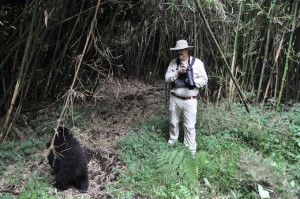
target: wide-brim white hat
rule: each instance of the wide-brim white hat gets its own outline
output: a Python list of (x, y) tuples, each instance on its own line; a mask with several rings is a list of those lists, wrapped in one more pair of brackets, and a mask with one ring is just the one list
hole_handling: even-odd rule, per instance
[(170, 50), (179, 50), (188, 48), (192, 48), (194, 46), (189, 46), (186, 40), (179, 40), (176, 42), (176, 46), (174, 48), (170, 48)]

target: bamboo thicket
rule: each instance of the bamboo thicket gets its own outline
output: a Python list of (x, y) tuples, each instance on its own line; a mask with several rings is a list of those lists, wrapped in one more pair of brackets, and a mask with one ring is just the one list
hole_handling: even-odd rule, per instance
[[(121, 80), (125, 78), (136, 78), (151, 84), (158, 79), (163, 79), (168, 63), (176, 56), (169, 49), (179, 39), (187, 39), (189, 43), (195, 47), (191, 53), (203, 61), (209, 76), (209, 83), (205, 90), (204, 98), (209, 101), (216, 104), (223, 99), (230, 98), (230, 104), (242, 100), (246, 103), (259, 103), (271, 106), (300, 101), (300, 38), (299, 1), (288, 1), (204, 0), (199, 1), (191, 0), (157, 0), (101, 1), (96, 13), (97, 1), (62, 0), (48, 1), (32, 0), (34, 1), (4, 1), (0, 9), (0, 78), (0, 140), (5, 139), (9, 134), (19, 114), (41, 108), (56, 100), (64, 99), (71, 86), (75, 92), (96, 99), (101, 97), (94, 93), (98, 86), (108, 80)], [(199, 3), (207, 22), (200, 15), (195, 2)], [(225, 68), (229, 62), (230, 74)], [(229, 83), (231, 79), (232, 74), (236, 82)], [(233, 83), (241, 89), (233, 89)], [(90, 34), (88, 44), (86, 39)], [(207, 24), (210, 28), (211, 32), (207, 29)]]

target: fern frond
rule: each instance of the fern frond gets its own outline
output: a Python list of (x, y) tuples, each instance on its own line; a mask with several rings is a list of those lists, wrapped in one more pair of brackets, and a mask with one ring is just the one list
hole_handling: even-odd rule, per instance
[(195, 162), (190, 160), (186, 160), (184, 164), (185, 172), (186, 176), (190, 179), (193, 180), (198, 180), (198, 169), (196, 165), (195, 166)]
[(239, 170), (240, 171), (236, 173), (235, 172), (234, 177), (247, 184), (254, 187), (257, 184), (265, 183), (268, 184), (275, 184), (274, 180), (272, 177), (272, 167), (271, 162), (273, 162), (269, 159), (264, 159), (263, 155), (259, 152), (245, 149), (240, 151), (244, 155), (242, 155), (239, 162), (237, 165)]
[(163, 183), (175, 181), (179, 178), (177, 176), (178, 174), (178, 170), (180, 173), (180, 169), (179, 168), (182, 163), (184, 159), (184, 152), (182, 151), (178, 152), (178, 150), (174, 150), (176, 151), (166, 152), (162, 153), (157, 156), (157, 173), (158, 173), (157, 177), (159, 180), (159, 181)]
[[(207, 162), (206, 156), (205, 152), (197, 154), (195, 159), (189, 159), (189, 156), (186, 156), (184, 150), (180, 151), (176, 150), (174, 151), (165, 151), (158, 155), (157, 156), (157, 164), (156, 175), (155, 177), (160, 184), (166, 186), (171, 187), (175, 186), (183, 188), (183, 187), (188, 189), (189, 193), (198, 193), (200, 186), (199, 180), (201, 176), (202, 170), (206, 170), (205, 166)], [(184, 188), (181, 194), (184, 195)]]

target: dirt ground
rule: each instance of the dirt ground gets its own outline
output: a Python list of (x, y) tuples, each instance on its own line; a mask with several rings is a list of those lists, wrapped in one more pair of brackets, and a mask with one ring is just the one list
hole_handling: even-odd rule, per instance
[[(91, 158), (89, 165), (89, 176), (90, 184), (88, 194), (90, 198), (111, 198), (103, 185), (108, 182), (116, 181), (116, 175), (112, 172), (113, 168), (117, 168), (126, 167), (118, 158), (115, 153), (115, 142), (125, 136), (129, 131), (128, 126), (135, 120), (145, 120), (165, 107), (165, 82), (158, 82), (153, 85), (146, 85), (140, 82), (134, 81), (130, 82), (126, 81), (117, 85), (114, 83), (106, 84), (97, 91), (97, 93), (101, 93), (102, 100), (108, 102), (109, 110), (105, 109), (100, 112), (94, 112), (91, 123), (90, 128), (80, 134), (78, 138), (87, 150), (87, 152)], [(138, 195), (134, 198), (145, 198)]]
[[(127, 81), (120, 82), (107, 82), (98, 88), (94, 94), (86, 99), (78, 102), (80, 108), (91, 107), (102, 107), (101, 109), (97, 108), (90, 113), (89, 120), (83, 127), (79, 126), (72, 127), (72, 131), (76, 133), (76, 137), (84, 147), (90, 160), (88, 165), (89, 179), (89, 186), (88, 193), (82, 194), (77, 190), (72, 188), (63, 192), (53, 189), (51, 195), (55, 196), (58, 192), (63, 194), (63, 198), (113, 198), (107, 191), (104, 185), (110, 182), (116, 181), (117, 177), (112, 169), (126, 167), (117, 156), (115, 152), (115, 142), (129, 133), (129, 125), (135, 120), (141, 121), (146, 119), (150, 116), (166, 108), (166, 92), (165, 83), (162, 81), (151, 85), (147, 85), (138, 81)], [(23, 175), (24, 180), (27, 176), (31, 176), (33, 172), (38, 171), (40, 176), (50, 176), (54, 181), (54, 178), (51, 174), (51, 169), (46, 160), (40, 160), (40, 162), (28, 162)], [(46, 113), (60, 115), (59, 110), (44, 110), (38, 113), (42, 115)], [(17, 193), (21, 191), (25, 184), (10, 188), (11, 192)], [(133, 198), (147, 198), (138, 194)], [(14, 172), (13, 166), (7, 172)], [(46, 148), (43, 155), (46, 156)]]

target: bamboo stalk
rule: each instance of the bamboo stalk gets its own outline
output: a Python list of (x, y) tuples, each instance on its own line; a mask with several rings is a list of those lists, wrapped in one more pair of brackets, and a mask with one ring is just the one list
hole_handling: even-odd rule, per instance
[[(267, 61), (268, 61), (269, 48), (270, 38), (271, 31), (272, 27), (271, 22), (272, 24), (272, 20), (270, 17), (269, 21), (267, 34), (267, 38), (266, 42), (264, 55), (263, 64), (260, 75), (260, 79), (258, 88), (257, 93), (256, 102), (260, 101), (259, 100), (262, 85), (265, 71)], [(277, 0), (273, 1), (270, 7), (269, 11), (269, 15), (271, 15), (273, 7), (276, 3), (276, 1)]]
[(38, 2), (34, 2), (33, 14), (30, 26), (29, 36), (28, 36), (24, 53), (19, 72), (18, 77), (13, 94), (13, 96), (8, 110), (4, 120), (3, 128), (0, 134), (0, 140), (5, 140), (5, 138), (7, 135), (9, 131), (7, 129), (11, 116), (13, 109), (15, 106), (15, 104), (21, 88), (23, 87), (22, 83), (24, 83), (24, 79), (26, 75), (24, 72), (26, 69), (27, 61), (29, 53), (30, 53), (29, 50), (30, 49), (33, 35), (34, 26), (37, 14), (37, 7)]
[(280, 53), (281, 52), (284, 39), (284, 33), (283, 35), (279, 45), (275, 58), (274, 64), (275, 76), (274, 91), (273, 98), (276, 99), (277, 95), (278, 83), (279, 79), (278, 81), (278, 61)]
[[(62, 52), (59, 57), (61, 57), (57, 66), (55, 64), (54, 68), (53, 66), (51, 71), (51, 75), (54, 73), (52, 80), (53, 80), (48, 87), (48, 91), (51, 91), (53, 87), (56, 83), (56, 78), (59, 72), (60, 71), (55, 69), (57, 68), (61, 68), (65, 56), (69, 46), (69, 44), (71, 41), (76, 30), (78, 30), (77, 27), (78, 29), (77, 24), (78, 26), (79, 22), (81, 15), (83, 7), (84, 2), (82, 2), (81, 9), (80, 8), (80, 13), (77, 15), (75, 16), (78, 16), (76, 21), (73, 27), (71, 32), (68, 36), (67, 42), (62, 41), (64, 46)], [(44, 100), (47, 94), (45, 93), (44, 93), (43, 98)], [(50, 81), (50, 77), (49, 76), (48, 81)], [(56, 71), (54, 72), (52, 72), (52, 71)]]
[(260, 79), (258, 88), (257, 92), (256, 101), (257, 102), (259, 101), (260, 93), (261, 93), (261, 89), (263, 81), (265, 68), (266, 68), (266, 64), (268, 60), (267, 58), (269, 53), (269, 44), (270, 40), (271, 26), (271, 22), (269, 22), (269, 25), (267, 35), (267, 40), (266, 42), (264, 56), (263, 63), (260, 75)]
[(193, 37), (194, 43), (194, 51), (193, 53), (195, 57), (199, 57), (198, 52), (196, 49), (200, 49), (198, 48), (198, 44), (197, 37), (198, 39), (197, 34), (197, 25), (196, 18), (197, 20), (196, 13), (197, 12), (193, 12), (193, 30), (192, 30), (194, 38)]
[[(100, 0), (98, 0), (97, 5), (92, 22), (91, 21), (90, 27), (86, 40), (82, 53), (79, 58), (78, 64), (77, 64), (75, 73), (72, 83), (68, 92), (66, 95), (66, 100), (63, 109), (60, 114), (60, 118), (58, 120), (57, 124), (57, 128), (59, 127), (62, 121), (62, 120), (66, 113), (67, 107), (69, 107), (70, 102), (72, 105), (73, 103), (73, 94), (75, 93), (74, 89), (76, 80), (77, 80), (79, 72), (83, 59), (84, 56), (87, 50), (88, 44), (89, 46), (91, 36), (93, 31), (95, 27), (96, 20), (96, 16), (97, 16), (100, 4)], [(51, 144), (47, 152), (47, 154), (54, 148), (54, 144), (55, 136), (57, 132), (55, 132), (52, 138)]]
[(221, 79), (220, 84), (217, 94), (216, 102), (216, 106), (218, 106), (220, 97), (221, 97), (221, 93), (223, 84), (223, 82)]
[[(22, 34), (21, 36), (20, 34), (18, 41), (14, 43), (15, 42), (11, 42), (13, 43), (11, 47), (7, 47), (9, 50), (6, 55), (0, 63), (0, 70), (2, 69), (4, 65), (8, 60), (13, 52), (15, 52), (15, 50), (19, 50), (18, 49), (20, 45), (20, 44), (24, 42), (26, 38), (26, 36), (25, 38), (26, 34), (29, 34), (27, 30), (29, 29), (26, 29)], [(23, 38), (23, 37), (25, 37), (24, 41)], [(22, 31), (22, 27), (21, 30), (19, 31)]]
[(199, 11), (201, 16), (204, 21), (205, 24), (207, 29), (208, 29), (211, 36), (214, 42), (217, 47), (219, 52), (221, 53), (223, 60), (225, 64), (225, 67), (227, 71), (234, 83), (237, 89), (241, 99), (245, 107), (247, 112), (250, 113), (250, 111), (246, 102), (246, 100), (245, 96), (242, 92), (233, 75), (231, 72), (225, 56), (214, 36), (206, 19), (201, 7), (198, 1), (196, 0), (195, 1), (195, 2), (197, 6), (198, 11)]
[[(51, 81), (54, 69), (53, 68), (55, 67), (53, 67), (56, 57), (57, 54), (59, 50), (60, 42), (60, 37), (62, 30), (63, 25), (61, 24), (60, 24), (58, 29), (58, 33), (57, 36), (58, 40), (56, 42), (55, 48), (52, 60), (52, 65), (51, 63), (52, 68), (49, 73), (49, 74), (47, 78), (45, 89), (44, 88), (43, 93), (41, 99), (43, 101), (45, 100), (50, 87), (50, 81)], [(62, 18), (63, 19), (64, 19), (66, 11), (66, 7), (65, 6), (63, 11)], [(68, 46), (67, 44), (66, 46)]]
[[(251, 76), (250, 74), (249, 77), (247, 81), (248, 82), (247, 85), (248, 89), (254, 90), (255, 80), (254, 81), (255, 76), (255, 72), (258, 65), (261, 52), (263, 48), (263, 42), (260, 42), (259, 51), (257, 54), (255, 61), (255, 63), (254, 67), (249, 67), (251, 72)], [(253, 60), (251, 58), (251, 62), (250, 66), (254, 65), (253, 64)]]
[(271, 82), (272, 77), (272, 73), (270, 73), (270, 75), (266, 88), (266, 90), (265, 90), (263, 99), (261, 103), (261, 108), (264, 106), (266, 98), (267, 98), (269, 89)]
[(95, 13), (93, 19), (91, 23), (91, 26), (89, 32), (87, 36), (86, 42), (82, 53), (80, 56), (80, 58), (76, 68), (75, 74), (73, 80), (73, 81), (70, 88), (73, 89), (75, 85), (76, 80), (78, 75), (81, 64), (82, 64), (83, 58), (86, 52), (87, 48), (89, 44), (92, 33), (95, 26), (96, 21), (96, 17), (98, 13), (98, 11), (100, 4), (100, 0), (98, 0), (98, 1)]
[[(289, 66), (290, 54), (293, 47), (292, 47), (294, 31), (293, 31), (290, 36), (288, 48), (287, 55), (285, 63), (284, 71), (281, 83), (280, 89), (279, 96), (276, 108), (277, 113), (278, 112), (281, 101), (282, 96), (285, 85), (287, 73)], [(295, 1), (297, 2), (293, 2), (294, 13), (293, 13), (292, 30), (295, 30), (297, 15), (298, 5), (299, 1)]]
[[(244, 1), (241, 1), (239, 9), (239, 13), (238, 15), (236, 31), (235, 35), (234, 46), (232, 59), (231, 66), (231, 73), (233, 74), (235, 71), (235, 65), (237, 54), (238, 41), (239, 33), (240, 23), (241, 19), (241, 15), (243, 11), (244, 3)], [(229, 99), (228, 100), (230, 104), (233, 102), (234, 94), (234, 88), (233, 81), (234, 80), (230, 79), (229, 86), (229, 96), (228, 94)]]

